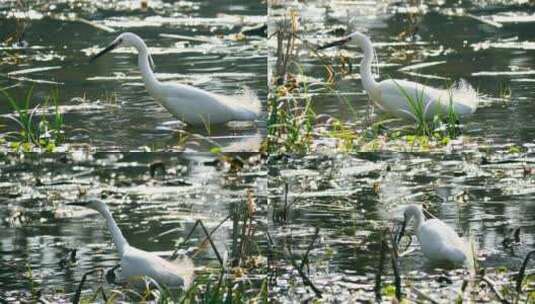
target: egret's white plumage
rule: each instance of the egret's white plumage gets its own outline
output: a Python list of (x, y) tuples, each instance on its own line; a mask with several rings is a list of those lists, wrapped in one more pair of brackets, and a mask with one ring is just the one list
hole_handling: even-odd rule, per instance
[(113, 241), (117, 249), (120, 259), (120, 269), (116, 275), (118, 283), (126, 283), (132, 286), (142, 286), (140, 283), (144, 277), (149, 277), (161, 285), (171, 288), (187, 288), (191, 283), (194, 266), (189, 257), (183, 257), (176, 261), (168, 261), (152, 253), (130, 246), (117, 225), (107, 205), (102, 200), (92, 200), (88, 201), (70, 203), (69, 205), (81, 206), (95, 210), (101, 214), (106, 220), (107, 226), (112, 236)]
[(158, 80), (152, 70), (153, 63), (147, 47), (143, 40), (138, 36), (132, 33), (122, 33), (106, 48), (94, 56), (91, 60), (95, 59), (107, 52), (121, 45), (133, 47), (138, 51), (138, 63), (146, 89), (152, 97), (177, 118), (191, 125), (201, 125), (220, 124), (232, 121), (252, 121), (260, 117), (261, 107), (258, 97), (253, 92), (248, 89), (241, 95), (230, 96), (212, 93), (189, 85), (174, 83), (163, 83)]
[(360, 65), (360, 73), (363, 86), (369, 95), (371, 100), (381, 109), (397, 117), (408, 119), (417, 119), (414, 114), (415, 110), (411, 106), (409, 99), (414, 103), (420, 103), (423, 110), (423, 115), (427, 120), (431, 120), (437, 115), (447, 115), (450, 108), (450, 104), (458, 116), (462, 117), (471, 115), (476, 109), (480, 99), (476, 91), (465, 81), (461, 80), (455, 85), (448, 89), (441, 89), (433, 88), (413, 81), (390, 79), (376, 82), (371, 70), (372, 66), (372, 62), (375, 54), (371, 40), (365, 35), (359, 32), (354, 32), (343, 39), (326, 45), (320, 48), (325, 48), (347, 43), (354, 43), (363, 50), (364, 55)]
[(426, 221), (424, 215), (420, 206), (414, 205), (409, 205), (404, 211), (405, 224), (414, 218), (416, 222), (416, 235), (420, 244), (422, 251), (427, 258), (434, 262), (448, 262), (456, 264), (461, 264), (467, 262), (467, 245), (452, 228), (439, 219), (431, 219)]

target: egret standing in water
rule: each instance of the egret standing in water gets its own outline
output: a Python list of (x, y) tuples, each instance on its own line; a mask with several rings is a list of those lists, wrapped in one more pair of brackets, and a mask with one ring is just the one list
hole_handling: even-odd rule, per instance
[(187, 288), (191, 282), (194, 266), (189, 257), (185, 257), (178, 263), (173, 263), (162, 258), (155, 254), (130, 246), (117, 225), (108, 207), (102, 200), (93, 200), (69, 203), (69, 205), (86, 207), (98, 211), (106, 220), (107, 226), (112, 236), (113, 241), (117, 249), (120, 259), (120, 270), (117, 276), (117, 282), (133, 284), (135, 286), (142, 286), (139, 279), (144, 276), (148, 277), (154, 280), (159, 284), (169, 288)]
[[(447, 116), (450, 109), (453, 109), (458, 116), (462, 117), (471, 115), (476, 109), (479, 102), (479, 98), (477, 92), (464, 80), (459, 81), (456, 86), (449, 89), (437, 89), (418, 83), (404, 80), (390, 79), (384, 80), (380, 82), (376, 82), (371, 70), (372, 62), (375, 57), (375, 52), (371, 40), (365, 35), (359, 32), (355, 32), (340, 40), (330, 43), (319, 48), (322, 49), (345, 44), (354, 44), (362, 49), (364, 53), (360, 66), (360, 74), (363, 86), (372, 101), (381, 109), (397, 117), (419, 121), (418, 116), (431, 121), (436, 115)], [(415, 116), (416, 112), (420, 112)]]
[(406, 226), (413, 217), (416, 222), (416, 234), (422, 250), (426, 258), (433, 262), (448, 262), (454, 264), (462, 264), (467, 262), (467, 248), (466, 244), (451, 227), (447, 225), (442, 221), (438, 219), (431, 219), (426, 221), (425, 217), (420, 206), (414, 205), (410, 205), (404, 209), (404, 220), (402, 228), (400, 232), (400, 238), (402, 237)]
[(132, 33), (122, 33), (107, 47), (92, 57), (90, 61), (94, 60), (106, 53), (120, 46), (134, 47), (138, 52), (138, 64), (146, 88), (151, 96), (172, 114), (177, 118), (191, 125), (201, 125), (220, 124), (232, 121), (252, 121), (259, 118), (261, 110), (260, 102), (255, 94), (247, 89), (243, 95), (228, 96), (212, 93), (189, 85), (173, 83), (163, 83), (158, 80), (150, 67), (154, 65), (152, 58), (144, 41), (138, 36)]

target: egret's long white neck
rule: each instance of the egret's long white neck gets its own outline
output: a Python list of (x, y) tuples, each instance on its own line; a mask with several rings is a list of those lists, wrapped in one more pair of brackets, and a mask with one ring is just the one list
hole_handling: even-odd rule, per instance
[(360, 73), (363, 86), (366, 91), (370, 94), (374, 94), (378, 85), (373, 76), (372, 71), (372, 65), (374, 58), (374, 51), (373, 46), (371, 41), (368, 37), (364, 35), (360, 35), (358, 41), (359, 45), (363, 51), (364, 55), (360, 65)]
[(106, 220), (108, 228), (112, 236), (112, 238), (117, 248), (119, 255), (122, 257), (128, 244), (122, 233), (112, 216), (112, 215), (107, 206), (98, 209), (98, 211)]
[(147, 89), (152, 96), (154, 91), (160, 84), (152, 70), (151, 65), (149, 59), (149, 53), (147, 48), (144, 42), (142, 46), (136, 47), (139, 53), (138, 58), (138, 65), (141, 72), (144, 83)]

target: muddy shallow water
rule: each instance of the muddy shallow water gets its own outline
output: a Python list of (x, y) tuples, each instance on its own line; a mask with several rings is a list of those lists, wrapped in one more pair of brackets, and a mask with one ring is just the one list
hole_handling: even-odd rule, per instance
[[(267, 7), (259, 1), (175, 2), (149, 1), (148, 9), (142, 9), (140, 2), (115, 1), (104, 4), (90, 1), (68, 1), (30, 2), (29, 8), (17, 6), (14, 1), (0, 4), (0, 37), (5, 41), (16, 33), (27, 45), (23, 48), (10, 42), (0, 45), (1, 58), (0, 67), (0, 88), (17, 86), (8, 90), (9, 94), (21, 100), (32, 85), (35, 91), (32, 107), (43, 101), (53, 87), (59, 87), (61, 108), (64, 112), (68, 143), (89, 144), (99, 150), (138, 150), (147, 147), (158, 150), (185, 149), (192, 151), (205, 151), (218, 146), (227, 151), (257, 151), (265, 129), (265, 123), (260, 119), (255, 125), (244, 127), (220, 126), (208, 128), (200, 127), (186, 127), (185, 131), (209, 138), (192, 137), (185, 145), (180, 142), (177, 130), (184, 129), (183, 125), (150, 97), (143, 85), (137, 66), (137, 55), (130, 49), (120, 48), (91, 64), (88, 64), (89, 56), (110, 43), (119, 33), (128, 31), (136, 33), (146, 41), (156, 65), (156, 74), (161, 80), (187, 83), (216, 93), (232, 95), (241, 93), (244, 87), (251, 88), (263, 103), (266, 97), (266, 50), (265, 39), (260, 32), (245, 36), (239, 34), (244, 28), (265, 24)], [(0, 104), (0, 115), (13, 112), (6, 101)], [(16, 126), (12, 121), (2, 118), (5, 130), (12, 131)]]

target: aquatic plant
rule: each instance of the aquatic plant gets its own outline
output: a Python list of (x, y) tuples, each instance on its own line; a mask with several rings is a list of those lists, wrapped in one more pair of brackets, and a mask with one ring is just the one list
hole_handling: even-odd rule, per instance
[[(268, 281), (262, 278), (266, 268), (260, 267), (253, 254), (259, 255), (258, 247), (254, 238), (256, 229), (256, 202), (252, 191), (248, 189), (246, 199), (233, 204), (230, 209), (230, 214), (209, 232), (201, 220), (197, 220), (186, 237), (182, 239), (170, 258), (171, 261), (178, 256), (178, 250), (189, 241), (194, 231), (199, 226), (206, 236), (196, 247), (193, 257), (205, 247), (205, 243), (209, 242), (219, 262), (219, 267), (206, 269), (194, 279), (191, 285), (184, 290), (178, 289), (170, 289), (145, 276), (145, 287), (142, 291), (128, 288), (112, 289), (110, 295), (106, 295), (106, 291), (101, 286), (89, 294), (82, 296), (83, 287), (89, 275), (98, 274), (101, 281), (105, 273), (99, 269), (91, 270), (83, 275), (73, 299), (73, 303), (93, 303), (99, 296), (107, 303), (121, 302), (126, 299), (138, 301), (153, 301), (161, 303), (269, 303)], [(232, 246), (231, 259), (225, 262), (217, 250), (211, 236), (228, 220), (232, 220)], [(149, 169), (154, 174), (156, 170), (166, 170), (162, 162), (155, 162)], [(117, 266), (107, 271), (105, 276), (108, 283), (114, 283), (114, 271)], [(243, 280), (249, 271), (261, 274), (260, 278)]]
[(267, 140), (267, 152), (305, 153), (310, 150), (310, 146), (312, 143), (312, 136), (315, 114), (311, 107), (311, 99), (308, 95), (303, 99), (298, 98), (286, 90), (289, 88), (282, 86), (276, 89), (269, 99), (270, 107), (270, 111)]
[(512, 94), (512, 92), (511, 88), (508, 84), (504, 82), (500, 82), (498, 86), (498, 94), (499, 98), (505, 101), (511, 98)]
[[(295, 55), (297, 46), (296, 40), (300, 40), (294, 21), (296, 14), (290, 14), (288, 20), (283, 18), (283, 23), (272, 36), (277, 37), (277, 59), (274, 70), (272, 88), (268, 101), (268, 132), (264, 150), (269, 153), (307, 153), (321, 148), (324, 143), (339, 152), (374, 151), (385, 149), (419, 151), (444, 146), (461, 134), (459, 119), (453, 104), (453, 87), (449, 86), (450, 100), (446, 111), (433, 111), (439, 113), (430, 120), (428, 115), (431, 107), (440, 107), (439, 102), (425, 104), (423, 90), (417, 94), (408, 93), (405, 88), (396, 83), (409, 108), (408, 115), (414, 118), (415, 123), (401, 128), (390, 128), (391, 123), (395, 124), (400, 122), (387, 117), (372, 118), (372, 111), (368, 111), (367, 115), (360, 120), (357, 112), (347, 98), (339, 93), (334, 86), (337, 74), (346, 75), (351, 71), (350, 60), (340, 60), (341, 64), (335, 65), (326, 60), (313, 47), (312, 50), (323, 64), (327, 73), (328, 81), (310, 83)], [(345, 122), (327, 115), (317, 116), (313, 108), (312, 95), (309, 91), (314, 85), (314, 93), (327, 92), (335, 95), (346, 104), (356, 122)], [(307, 45), (308, 41), (300, 41), (302, 45)], [(373, 108), (370, 101), (369, 109)]]
[[(63, 116), (59, 108), (59, 89), (55, 88), (45, 100), (43, 109), (40, 109), (40, 103), (33, 108), (29, 107), (33, 96), (33, 87), (31, 87), (26, 94), (24, 101), (20, 103), (10, 96), (7, 91), (1, 90), (9, 105), (15, 113), (6, 117), (17, 123), (20, 128), (18, 132), (12, 132), (8, 135), (14, 135), (15, 140), (11, 141), (11, 145), (14, 150), (30, 151), (36, 148), (48, 151), (53, 151), (64, 139), (63, 125), (64, 126)], [(52, 112), (52, 119), (47, 117), (48, 112), (51, 108)], [(35, 116), (41, 111), (38, 121)]]
[[(426, 115), (429, 110), (428, 106), (433, 106), (433, 102), (426, 105), (426, 101), (424, 99), (424, 90), (416, 94), (416, 99), (410, 94), (408, 94), (404, 88), (398, 85), (397, 81), (394, 81), (400, 91), (405, 98), (409, 106), (409, 113), (413, 118), (416, 124), (415, 130), (413, 135), (421, 136), (425, 136), (436, 139), (441, 140), (445, 138), (454, 139), (460, 135), (459, 121), (459, 117), (454, 108), (452, 96), (450, 87), (449, 101), (446, 115), (441, 115), (439, 110), (437, 113), (431, 121), (426, 118)], [(440, 101), (435, 103), (434, 107), (440, 107)]]
[[(302, 75), (302, 68), (298, 63), (294, 61), (294, 55), (296, 47), (298, 16), (296, 12), (292, 11), (289, 19), (284, 19), (279, 22), (277, 31), (275, 37), (277, 38), (276, 65), (274, 70), (273, 81), (268, 99), (269, 114), (268, 119), (268, 131), (265, 151), (272, 153), (288, 152), (291, 153), (304, 153), (309, 151), (311, 143), (313, 127), (315, 115), (311, 106), (311, 98), (307, 94), (307, 82), (299, 83), (297, 79), (296, 75)], [(303, 97), (299, 96), (301, 93), (303, 93)], [(298, 73), (291, 73), (296, 70)]]

